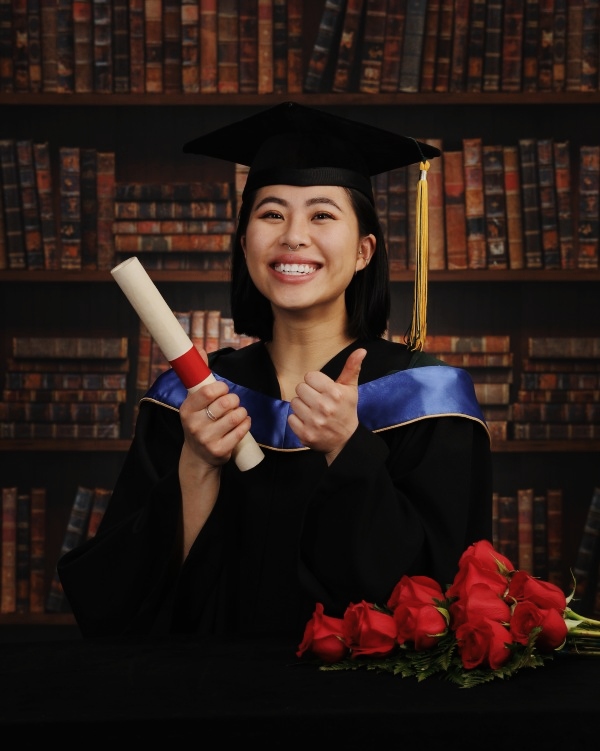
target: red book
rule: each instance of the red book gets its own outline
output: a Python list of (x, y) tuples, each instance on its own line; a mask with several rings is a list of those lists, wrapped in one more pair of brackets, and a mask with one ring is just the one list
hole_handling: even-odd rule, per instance
[(93, 12), (93, 85), (95, 93), (113, 93), (113, 57), (112, 34), (113, 30), (112, 7), (110, 0), (92, 0)]
[(258, 0), (258, 26), (257, 30), (258, 36), (257, 57), (258, 93), (263, 94), (273, 93), (274, 89), (274, 66), (273, 49), (274, 31), (273, 0)]
[(460, 92), (465, 91), (466, 87), (468, 45), (469, 41), (470, 0), (455, 0), (454, 7), (454, 28), (451, 55), (449, 85), (449, 91), (456, 92)]
[(566, 72), (566, 78), (565, 87), (567, 91), (581, 91), (583, 20), (583, 12), (584, 0), (569, 0), (568, 7), (567, 23)]
[(112, 0), (112, 43), (113, 65), (113, 93), (129, 93), (131, 88), (130, 73), (131, 68), (129, 31), (129, 0)]
[(507, 227), (506, 231), (508, 246), (508, 253), (509, 269), (522, 269), (524, 264), (523, 229), (519, 159), (518, 146), (503, 146), (504, 175), (504, 187), (506, 207), (506, 221)]
[(288, 56), (287, 63), (287, 90), (289, 94), (302, 93), (304, 68), (303, 55), (303, 0), (288, 0), (287, 5)]
[(571, 164), (570, 153), (570, 141), (554, 141), (554, 159), (555, 175), (556, 197), (558, 220), (559, 248), (561, 269), (575, 269), (574, 227), (572, 204)]
[(239, 9), (239, 87), (240, 93), (258, 93), (258, 9), (257, 0), (240, 0)]
[(74, 84), (76, 93), (89, 93), (94, 91), (94, 38), (93, 4), (92, 0), (73, 0), (74, 64)]
[(30, 558), (29, 607), (30, 613), (43, 613), (46, 589), (45, 574), (46, 526), (46, 489), (42, 487), (32, 487), (30, 493), (31, 502), (30, 509)]
[(523, 40), (524, 28), (524, 0), (505, 0), (504, 7), (501, 68), (501, 91), (521, 91), (522, 85)]
[(129, 26), (129, 48), (130, 70), (130, 93), (144, 93), (146, 89), (145, 70), (145, 0), (129, 0), (129, 14), (128, 18)]
[(467, 253), (465, 185), (463, 151), (446, 151), (442, 154), (443, 166), (445, 201), (445, 209), (447, 266), (449, 270), (462, 269), (468, 268)]
[(285, 93), (287, 90), (287, 56), (288, 42), (287, 19), (287, 0), (273, 0), (272, 50), (273, 66), (273, 93)]
[(200, 30), (200, 93), (216, 93), (218, 80), (217, 63), (217, 0), (199, 0), (200, 14), (199, 24)]
[(144, 0), (144, 22), (145, 44), (145, 87), (146, 93), (162, 93), (164, 89), (164, 71), (163, 67), (164, 61), (163, 36), (163, 0)]
[(163, 89), (165, 93), (178, 93), (182, 91), (182, 24), (181, 19), (182, 5), (181, 0), (163, 0), (162, 16), (163, 32)]
[(447, 92), (449, 87), (450, 73), (452, 54), (453, 23), (454, 19), (454, 0), (441, 0), (440, 11), (437, 46), (437, 53), (434, 91), (439, 92)]
[(92, 504), (88, 522), (86, 538), (89, 539), (95, 536), (97, 532), (106, 510), (112, 493), (110, 489), (99, 487), (94, 488)]
[(388, 0), (388, 5), (386, 17), (383, 57), (380, 86), (380, 91), (392, 93), (399, 90), (401, 63), (405, 38), (405, 32), (407, 8), (413, 5), (409, 0)]
[(440, 8), (441, 0), (429, 0), (427, 7), (427, 11), (423, 45), (421, 74), (419, 91), (424, 92), (430, 92), (434, 90), (435, 78), (435, 71), (437, 56), (437, 44), (439, 29)]
[[(183, 93), (193, 94), (199, 92), (199, 78), (200, 74), (199, 65), (199, 4), (197, 0), (182, 0), (181, 7), (181, 54), (182, 58), (181, 83)], [(242, 48), (240, 44), (240, 59), (242, 54)]]
[(599, 267), (599, 210), (600, 170), (600, 146), (580, 146), (579, 192), (578, 197), (579, 206), (578, 227), (578, 246), (577, 267), (584, 269), (594, 269)]
[(217, 70), (218, 76), (217, 91), (222, 94), (239, 93), (239, 13), (237, 0), (220, 0), (217, 5)]
[(561, 488), (551, 488), (546, 490), (547, 512), (547, 540), (548, 562), (548, 580), (553, 583), (562, 588), (564, 585), (563, 568), (562, 543), (563, 535), (562, 531), (563, 523), (563, 492)]
[(553, 50), (552, 73), (552, 91), (564, 91), (566, 87), (567, 42), (567, 27), (568, 5), (567, 0), (555, 0), (553, 19)]
[(1, 535), (0, 570), (0, 613), (11, 613), (16, 611), (16, 520), (18, 487), (2, 487), (1, 523)]
[(97, 152), (97, 203), (98, 207), (97, 226), (97, 262), (99, 270), (109, 269), (113, 266), (114, 258), (114, 248), (112, 226), (115, 216), (115, 188), (116, 184), (115, 167), (115, 152)]
[(482, 138), (463, 138), (463, 153), (465, 176), (465, 206), (467, 229), (467, 243), (468, 267), (472, 269), (486, 268), (485, 217), (485, 210), (483, 180), (483, 153)]

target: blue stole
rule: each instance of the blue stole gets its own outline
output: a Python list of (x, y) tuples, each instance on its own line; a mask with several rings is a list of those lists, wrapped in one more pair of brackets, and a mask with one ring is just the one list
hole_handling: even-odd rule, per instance
[[(467, 371), (455, 367), (434, 365), (393, 372), (375, 380), (358, 386), (358, 417), (361, 424), (372, 432), (382, 431), (427, 418), (445, 416), (460, 416), (480, 422), (487, 431), (485, 420), (477, 401), (472, 380)], [(284, 451), (307, 450), (288, 425), (287, 418), (292, 411), (289, 402), (274, 398), (234, 383), (214, 373), (215, 378), (226, 383), (231, 391), (236, 393), (252, 418), (252, 435), (261, 446)], [(159, 376), (142, 400), (152, 401), (178, 410), (188, 392), (173, 369), (169, 369)]]

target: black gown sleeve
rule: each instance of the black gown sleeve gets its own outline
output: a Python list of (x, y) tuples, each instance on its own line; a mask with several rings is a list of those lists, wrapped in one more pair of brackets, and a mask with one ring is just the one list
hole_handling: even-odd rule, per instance
[(403, 574), (432, 576), (443, 586), (450, 583), (455, 575), (460, 554), (477, 539), (491, 539), (492, 476), (490, 443), (486, 431), (475, 421), (458, 417), (441, 417), (422, 420), (411, 425), (374, 434), (360, 426), (344, 449), (332, 464), (314, 495), (306, 514), (301, 543), (300, 576), (317, 601), (323, 603), (328, 614), (340, 617), (349, 603), (364, 600), (385, 604), (394, 586)]

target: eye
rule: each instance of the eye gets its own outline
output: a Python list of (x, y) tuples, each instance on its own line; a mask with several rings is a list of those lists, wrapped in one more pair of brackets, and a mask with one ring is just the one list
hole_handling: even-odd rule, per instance
[(323, 211), (320, 211), (315, 214), (313, 218), (319, 220), (334, 219), (335, 217), (331, 213)]
[(269, 209), (260, 214), (260, 218), (267, 219), (281, 219), (283, 218), (282, 214), (278, 211), (273, 209)]

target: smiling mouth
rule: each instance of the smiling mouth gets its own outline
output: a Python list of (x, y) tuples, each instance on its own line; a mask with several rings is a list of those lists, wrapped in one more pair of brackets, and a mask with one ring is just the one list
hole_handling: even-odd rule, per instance
[(277, 263), (273, 265), (274, 270), (280, 273), (288, 275), (304, 275), (309, 274), (317, 270), (318, 266), (311, 264), (289, 264)]

